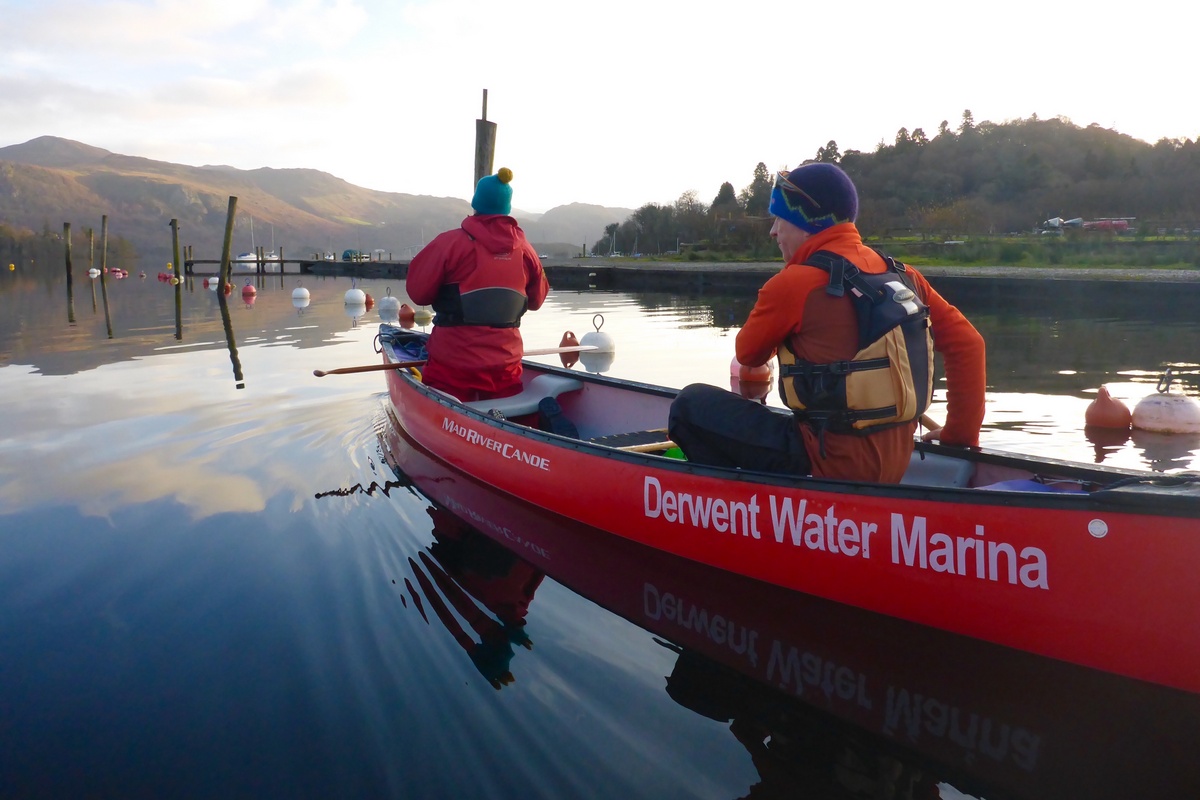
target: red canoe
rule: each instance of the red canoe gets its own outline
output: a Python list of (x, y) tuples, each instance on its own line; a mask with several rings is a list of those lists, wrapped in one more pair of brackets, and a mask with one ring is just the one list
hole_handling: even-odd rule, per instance
[[(1193, 692), (1200, 688), (1200, 477), (1170, 475), (920, 443), (901, 485), (844, 482), (701, 466), (663, 456), (667, 412), (675, 390), (525, 362), (525, 391), (513, 398), (465, 404), (423, 385), (412, 369), (387, 370), (389, 395), (399, 426), (414, 441), (454, 469), (553, 513), (685, 558), (794, 590), (1029, 652)], [(518, 424), (551, 395), (578, 430), (576, 439)], [(385, 324), (378, 339), (386, 363), (410, 360), (402, 345), (413, 333)]]
[[(1200, 696), (1057, 661), (876, 614), (708, 567), (565, 519), (498, 492), (444, 464), (411, 441), (393, 422), (378, 427), (385, 457), (402, 484), (415, 486), (434, 505), (433, 556), (447, 540), (455, 542), (449, 571), (462, 586), (438, 585), (447, 600), (466, 592), (503, 618), (503, 610), (537, 608), (535, 592), (543, 574), (643, 629), (679, 654), (665, 689), (679, 703), (711, 718), (733, 722), (729, 729), (750, 748), (768, 735), (779, 743), (820, 740), (823, 746), (775, 749), (776, 758), (795, 758), (815, 774), (844, 767), (846, 752), (856, 753), (865, 775), (877, 768), (919, 770), (930, 784), (945, 781), (977, 797), (1200, 797), (1200, 772), (1196, 768), (1193, 742), (1200, 741)], [(517, 684), (525, 680), (526, 655), (521, 653), (513, 670)], [(794, 779), (794, 771), (772, 769), (761, 777)], [(524, 631), (535, 641), (541, 634), (535, 617)], [(486, 571), (460, 567), (464, 563), (489, 565)], [(443, 602), (436, 593), (425, 595), (430, 606)], [(811, 765), (824, 754), (838, 763)], [(784, 784), (780, 796), (793, 794), (795, 784)], [(423, 573), (411, 562), (419, 586)], [(757, 733), (748, 742), (738, 730)]]

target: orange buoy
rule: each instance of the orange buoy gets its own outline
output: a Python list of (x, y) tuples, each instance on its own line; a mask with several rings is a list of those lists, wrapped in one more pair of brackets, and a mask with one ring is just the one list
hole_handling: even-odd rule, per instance
[(365, 293), (365, 298), (364, 305), (368, 311), (372, 309), (375, 305), (375, 300), (369, 293)]
[(414, 309), (406, 303), (401, 303), (398, 313), (399, 322), (406, 327), (411, 327), (414, 321), (415, 313)]
[(766, 382), (772, 378), (775, 364), (771, 361), (759, 366), (748, 366), (741, 364), (735, 356), (730, 363), (730, 377), (745, 382)]
[[(560, 342), (559, 347), (569, 347), (578, 346), (579, 343), (575, 335), (572, 331), (565, 331)], [(579, 361), (580, 354), (577, 352), (572, 353), (564, 353), (560, 354), (560, 359), (563, 366), (569, 368)]]
[(730, 381), (731, 391), (747, 399), (757, 401), (765, 405), (767, 397), (772, 389), (773, 381), (765, 380), (744, 381), (735, 376), (731, 376)]
[(1112, 397), (1107, 387), (1102, 385), (1097, 392), (1097, 396), (1085, 410), (1085, 425), (1090, 427), (1126, 430), (1130, 428), (1132, 421), (1132, 411), (1120, 400)]

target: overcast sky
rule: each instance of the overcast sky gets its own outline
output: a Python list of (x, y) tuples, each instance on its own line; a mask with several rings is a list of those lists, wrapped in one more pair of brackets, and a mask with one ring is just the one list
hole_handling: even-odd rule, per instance
[(760, 160), (773, 170), (793, 166), (833, 139), (843, 149), (872, 150), (881, 139), (891, 143), (900, 126), (934, 135), (942, 119), (957, 127), (966, 108), (978, 122), (1061, 115), (1082, 126), (1094, 123), (1146, 140), (1200, 137), (1200, 114), (1195, 113), (1195, 26), (1185, 3), (1010, 2), (1005, 4), (951, 1), (824, 3), (784, 0), (608, 0), (603, 3), (542, 0), (0, 0), (0, 147), (52, 134), (121, 153), (192, 165), (314, 168), (377, 190), (470, 198), (476, 122), (488, 89), (488, 118), (498, 126), (495, 166), (514, 170), (514, 206), (535, 213), (570, 201), (633, 208), (649, 202), (671, 203), (689, 189), (709, 203), (725, 180), (743, 189)]

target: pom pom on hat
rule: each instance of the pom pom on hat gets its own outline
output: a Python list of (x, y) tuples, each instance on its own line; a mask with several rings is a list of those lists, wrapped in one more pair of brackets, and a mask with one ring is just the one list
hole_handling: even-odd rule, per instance
[(510, 169), (503, 167), (494, 175), (482, 177), (477, 185), (471, 204), (473, 209), (479, 214), (490, 214), (509, 215), (511, 211), (512, 190), (510, 185), (513, 175)]
[(836, 224), (855, 221), (858, 211), (858, 197), (853, 182), (845, 172), (834, 164), (819, 162), (802, 165), (788, 172), (779, 172), (770, 199), (769, 212), (810, 233), (817, 233)]

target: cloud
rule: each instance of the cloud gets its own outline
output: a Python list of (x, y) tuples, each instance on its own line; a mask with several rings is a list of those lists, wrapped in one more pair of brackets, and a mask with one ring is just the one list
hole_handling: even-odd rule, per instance
[(179, 162), (322, 169), (367, 188), (466, 198), (472, 189), (475, 120), (487, 88), (489, 118), (498, 124), (496, 160), (515, 169), (518, 205), (535, 211), (574, 201), (633, 207), (649, 202), (670, 202), (689, 189), (708, 201), (725, 180), (742, 189), (760, 160), (772, 168), (797, 164), (832, 139), (843, 149), (871, 150), (902, 127), (933, 133), (943, 118), (956, 128), (963, 109), (971, 108), (977, 121), (1065, 115), (1083, 126), (1093, 121), (1149, 141), (1200, 134), (1185, 102), (1161, 102), (1174, 76), (1191, 74), (1189, 26), (1160, 23), (1178, 15), (1164, 2), (1151, 1), (1117, 21), (1076, 0), (1052, 6), (1019, 1), (1002, 9), (936, 0), (919, 7), (865, 0), (829, 19), (810, 18), (781, 0), (744, 4), (617, 0), (593, 8), (551, 0), (295, 0), (167, 0), (30, 3), (0, 0), (10, 47), (0, 54), (0, 105), (12, 143), (51, 133), (126, 153)]

